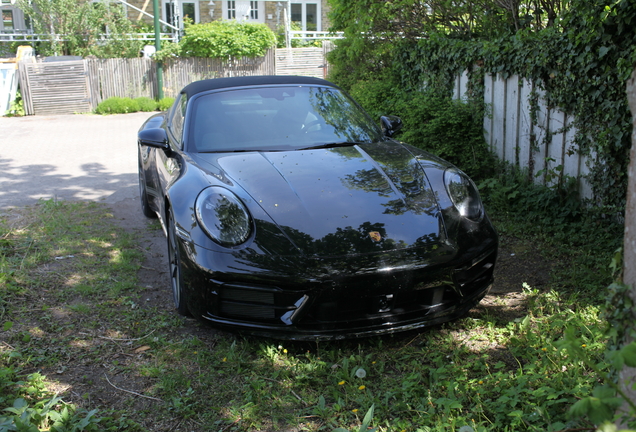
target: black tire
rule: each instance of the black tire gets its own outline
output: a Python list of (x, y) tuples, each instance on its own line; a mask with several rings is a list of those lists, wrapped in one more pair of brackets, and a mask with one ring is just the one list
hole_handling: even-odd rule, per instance
[(145, 217), (155, 219), (153, 218), (157, 218), (157, 214), (150, 208), (145, 182), (145, 179), (142, 167), (140, 162), (139, 164), (138, 172), (139, 188), (141, 210)]
[(183, 287), (181, 263), (180, 254), (177, 242), (174, 218), (170, 210), (168, 213), (168, 237), (167, 235), (169, 268), (174, 303), (177, 311), (180, 315), (189, 316), (191, 315), (187, 305), (187, 299)]

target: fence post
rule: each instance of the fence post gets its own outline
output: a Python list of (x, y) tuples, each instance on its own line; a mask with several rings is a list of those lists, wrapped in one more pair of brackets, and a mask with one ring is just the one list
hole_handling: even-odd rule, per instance
[[(158, 0), (153, 0), (153, 12), (154, 24), (155, 42), (155, 46), (156, 52), (159, 52), (161, 48), (160, 30), (159, 21), (159, 14), (158, 16), (159, 7)], [(156, 66), (157, 86), (157, 96), (160, 101), (163, 97), (163, 65), (161, 61), (158, 61)]]

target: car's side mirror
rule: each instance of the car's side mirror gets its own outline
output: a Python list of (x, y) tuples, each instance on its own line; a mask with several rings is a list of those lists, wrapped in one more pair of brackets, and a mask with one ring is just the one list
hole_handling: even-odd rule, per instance
[(403, 124), (401, 118), (391, 115), (381, 116), (380, 119), (383, 134), (388, 137), (392, 137), (395, 134), (402, 128)]
[(170, 148), (166, 132), (163, 128), (150, 128), (139, 131), (138, 136), (138, 140), (139, 144), (156, 148), (164, 149), (165, 150), (169, 150)]

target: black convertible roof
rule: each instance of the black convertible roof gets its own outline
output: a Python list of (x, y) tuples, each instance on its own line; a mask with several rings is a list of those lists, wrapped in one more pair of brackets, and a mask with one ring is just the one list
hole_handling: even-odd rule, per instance
[(191, 83), (182, 89), (181, 93), (185, 93), (189, 99), (193, 95), (206, 91), (227, 88), (258, 85), (279, 85), (283, 84), (300, 85), (306, 84), (311, 85), (318, 85), (336, 87), (334, 84), (322, 79), (310, 77), (294, 76), (244, 76), (242, 77), (220, 78), (197, 81)]

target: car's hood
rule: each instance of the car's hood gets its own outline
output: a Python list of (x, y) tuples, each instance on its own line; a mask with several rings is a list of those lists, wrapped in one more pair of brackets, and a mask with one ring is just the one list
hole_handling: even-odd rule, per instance
[(212, 165), (221, 170), (224, 176), (245, 190), (260, 207), (265, 211), (303, 254), (325, 256), (338, 256), (437, 244), (443, 235), (444, 229), (436, 199), (421, 165), (403, 145), (392, 142), (315, 150), (235, 153), (198, 154), (194, 159)]

